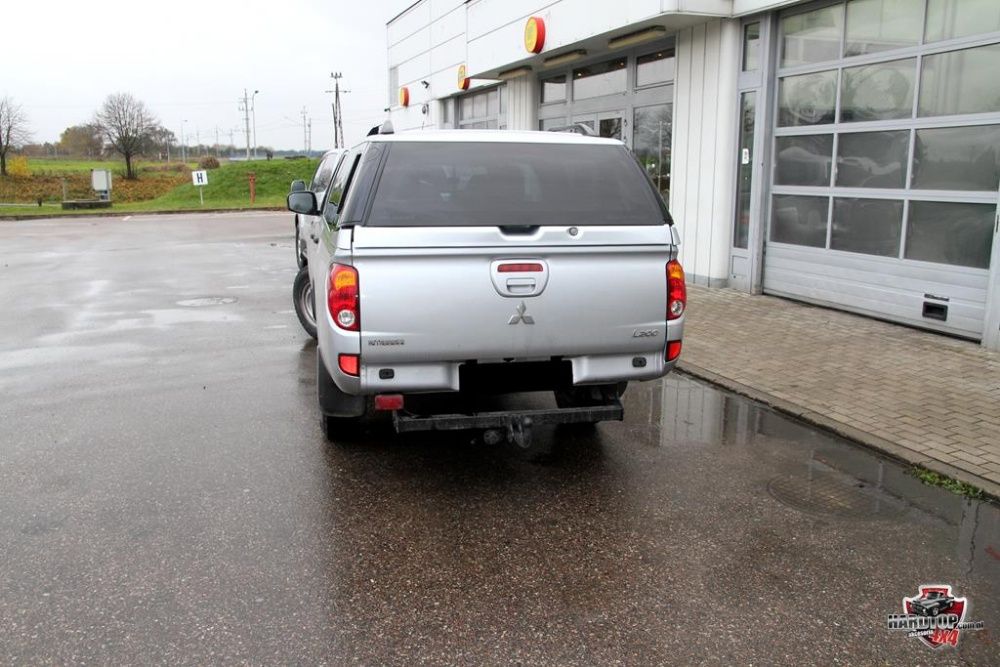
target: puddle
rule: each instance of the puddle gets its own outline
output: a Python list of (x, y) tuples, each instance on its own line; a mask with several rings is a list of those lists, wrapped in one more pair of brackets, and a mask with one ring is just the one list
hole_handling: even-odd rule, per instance
[(747, 460), (746, 474), (758, 469), (765, 474), (759, 488), (777, 503), (814, 518), (839, 521), (907, 521), (912, 512), (932, 517), (949, 525), (954, 536), (954, 553), (968, 574), (995, 572), (1000, 562), (1000, 507), (995, 503), (963, 497), (941, 488), (926, 485), (909, 473), (907, 467), (857, 444), (777, 412), (765, 406), (681, 374), (668, 375), (661, 387), (645, 396), (626, 396), (632, 419), (645, 412), (649, 442), (662, 447), (667, 443), (709, 460), (720, 453), (727, 458), (738, 456)]

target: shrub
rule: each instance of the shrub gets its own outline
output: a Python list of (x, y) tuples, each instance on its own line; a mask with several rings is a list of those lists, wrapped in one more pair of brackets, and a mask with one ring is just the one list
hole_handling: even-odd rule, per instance
[(24, 156), (15, 156), (10, 159), (7, 165), (7, 172), (10, 177), (27, 177), (31, 175), (31, 171), (29, 165), (28, 158)]
[(219, 168), (220, 164), (216, 158), (212, 156), (205, 156), (200, 159), (198, 164), (200, 168), (206, 170), (211, 169), (215, 169)]

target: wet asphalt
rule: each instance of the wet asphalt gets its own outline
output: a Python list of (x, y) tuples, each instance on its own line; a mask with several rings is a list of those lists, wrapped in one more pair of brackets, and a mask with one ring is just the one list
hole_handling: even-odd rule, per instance
[[(922, 485), (894, 463), (742, 399), (680, 375), (629, 387), (625, 421), (587, 430), (539, 429), (535, 437), (555, 440), (554, 455), (539, 464), (525, 461), (504, 447), (483, 445), (468, 434), (397, 437), (384, 421), (373, 424), (361, 439), (331, 446), (320, 432), (315, 395), (315, 347), (297, 324), (289, 298), (294, 269), (290, 214), (259, 213), (0, 222), (0, 663), (9, 664), (607, 664), (996, 664), (1000, 651), (1000, 512), (997, 507)], [(886, 618), (924, 583), (947, 583), (970, 602), (966, 620), (982, 620), (985, 630), (963, 632), (957, 649), (932, 650), (886, 627)]]

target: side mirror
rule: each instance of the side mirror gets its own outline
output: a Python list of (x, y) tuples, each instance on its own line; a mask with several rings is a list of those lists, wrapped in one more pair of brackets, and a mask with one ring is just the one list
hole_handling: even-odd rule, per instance
[(290, 191), (291, 193), (301, 192), (306, 190), (306, 185), (304, 180), (294, 180), (291, 184)]
[(306, 215), (317, 215), (318, 211), (315, 194), (309, 191), (300, 191), (302, 192), (293, 191), (287, 197), (287, 207), (290, 211)]

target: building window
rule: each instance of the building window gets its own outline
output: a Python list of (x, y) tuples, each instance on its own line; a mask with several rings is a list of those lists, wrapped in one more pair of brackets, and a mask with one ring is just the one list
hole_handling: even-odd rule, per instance
[[(769, 241), (892, 258), (985, 269), (989, 266), (1000, 164), (1000, 3), (996, 0), (844, 0), (818, 8), (785, 15), (779, 21), (780, 64), (777, 74), (778, 99), (773, 148)], [(942, 49), (937, 40), (954, 40)], [(857, 196), (863, 187), (872, 196)], [(864, 64), (857, 64), (856, 56), (865, 56)]]
[(541, 81), (541, 102), (543, 103), (566, 101), (566, 86), (567, 76), (564, 74), (553, 77)]
[(927, 42), (932, 42), (956, 38), (993, 31), (1000, 31), (1000, 4), (995, 0), (928, 0), (925, 38)]
[(924, 56), (920, 82), (919, 116), (995, 112), (1000, 111), (1000, 76), (997, 71), (1000, 60), (1000, 43), (985, 46)]
[(843, 19), (843, 6), (835, 5), (785, 17), (781, 22), (781, 67), (787, 67), (833, 60), (839, 56)]
[(469, 93), (458, 98), (459, 116), (458, 125), (459, 129), (504, 129), (506, 125), (504, 117), (505, 105), (501, 86), (479, 92)]
[(636, 86), (640, 87), (671, 82), (674, 80), (675, 64), (675, 55), (673, 49), (662, 49), (656, 52), (636, 57)]
[(862, 55), (892, 49), (918, 45), (922, 26), (920, 9), (913, 0), (852, 0), (847, 4), (846, 33), (844, 56)]
[(618, 58), (613, 60), (579, 68), (573, 70), (573, 100), (578, 100), (625, 92), (627, 85), (627, 58)]
[(394, 106), (398, 104), (398, 67), (392, 67), (389, 71), (389, 79), (388, 102), (390, 107)]
[(755, 22), (744, 26), (743, 44), (742, 71), (747, 72), (759, 70), (760, 60), (760, 22)]

